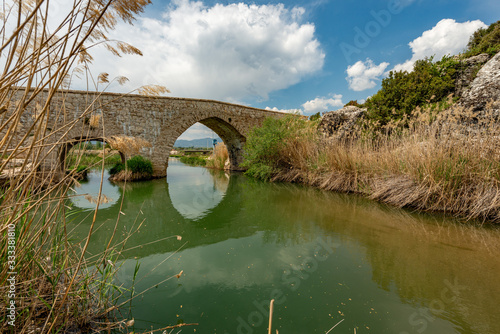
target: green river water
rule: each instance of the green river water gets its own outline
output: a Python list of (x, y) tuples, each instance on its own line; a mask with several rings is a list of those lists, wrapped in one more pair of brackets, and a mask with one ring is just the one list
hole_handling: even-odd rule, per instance
[[(274, 298), (273, 333), (325, 333), (342, 320), (330, 333), (454, 333), (500, 333), (500, 258), (500, 233), (497, 229), (472, 227), (441, 215), (419, 214), (386, 206), (354, 195), (336, 194), (298, 185), (260, 182), (245, 176), (186, 166), (175, 160), (170, 160), (167, 178), (118, 186), (105, 181), (102, 190), (110, 202), (100, 205), (97, 226), (89, 245), (89, 255), (101, 252), (112, 234), (123, 199), (116, 238), (121, 238), (142, 222), (142, 226), (127, 242), (121, 267), (115, 282), (126, 287), (131, 287), (136, 262), (140, 264), (135, 289), (136, 298), (121, 310), (124, 318), (135, 318), (134, 330), (138, 332), (180, 323), (199, 323), (177, 329), (172, 333), (267, 333), (269, 301)], [(75, 215), (73, 238), (80, 239), (87, 234), (91, 221), (89, 213), (95, 206), (83, 196), (72, 198)], [(95, 172), (75, 191), (79, 194), (97, 195), (101, 175)], [(183, 271), (181, 278), (173, 276)]]

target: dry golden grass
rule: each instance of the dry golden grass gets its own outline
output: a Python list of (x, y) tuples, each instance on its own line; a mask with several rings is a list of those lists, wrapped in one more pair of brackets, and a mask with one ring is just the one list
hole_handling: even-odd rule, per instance
[(147, 147), (151, 147), (151, 143), (146, 140), (137, 137), (121, 136), (114, 136), (110, 138), (109, 137), (108, 142), (112, 148), (123, 153), (127, 158), (139, 154), (142, 149)]
[[(72, 176), (61, 175), (56, 171), (39, 172), (48, 149), (54, 151), (69, 144), (59, 135), (80, 126), (86, 118), (94, 129), (103, 129), (103, 122), (95, 112), (102, 107), (95, 100), (80, 114), (80, 119), (62, 124), (60, 129), (50, 128), (49, 122), (66, 114), (63, 88), (69, 88), (73, 74), (86, 78), (90, 87), (95, 81), (88, 69), (93, 59), (88, 51), (97, 45), (106, 45), (116, 54), (140, 54), (139, 50), (125, 43), (107, 39), (106, 32), (114, 28), (119, 21), (132, 22), (135, 15), (143, 11), (149, 0), (112, 1), (76, 0), (66, 16), (60, 14), (61, 22), (55, 22), (47, 0), (34, 1), (10, 1), (2, 7), (2, 30), (0, 48), (3, 69), (0, 80), (0, 176), (16, 162), (17, 174), (0, 180), (0, 292), (0, 333), (49, 333), (84, 330), (96, 331), (100, 328), (124, 327), (125, 321), (117, 322), (107, 321), (107, 313), (118, 298), (112, 280), (117, 267), (105, 264), (115, 261), (123, 244), (118, 243), (117, 248), (111, 247), (114, 233), (105, 252), (93, 258), (86, 257), (87, 246), (96, 224), (98, 206), (104, 198), (99, 193), (87, 238), (80, 241), (70, 241), (71, 236), (66, 229), (66, 220), (69, 215), (66, 205), (66, 185), (72, 181)], [(15, 327), (10, 325), (7, 307), (15, 303)], [(95, 87), (100, 83), (110, 83), (105, 74), (99, 77)], [(54, 30), (49, 30), (48, 20), (58, 25)], [(155, 86), (149, 90), (156, 92), (166, 91)], [(87, 135), (88, 127), (82, 129), (82, 139)], [(118, 83), (125, 83), (127, 78), (117, 77)], [(55, 96), (62, 99), (59, 105), (54, 104)], [(21, 119), (30, 119), (28, 126)], [(114, 230), (120, 220), (117, 216)], [(15, 293), (10, 297), (8, 291)]]
[(496, 121), (497, 104), (491, 103), (479, 116), (456, 105), (440, 113), (430, 110), (416, 110), (411, 121), (404, 126), (402, 121), (391, 124), (384, 131), (376, 133), (372, 131), (369, 124), (364, 124), (355, 130), (355, 140), (326, 140), (318, 138), (307, 138), (289, 142), (282, 154), (282, 159), (287, 161), (290, 168), (280, 171), (273, 180), (303, 182), (328, 190), (361, 193), (371, 198), (402, 207), (410, 207), (422, 210), (441, 211), (459, 215), (471, 219), (477, 219), (499, 223), (500, 217), (500, 126)]
[(226, 162), (229, 158), (229, 156), (227, 148), (225, 144), (221, 142), (216, 145), (211, 156), (206, 162), (206, 167), (211, 168), (217, 169), (224, 170), (225, 164)]
[(99, 128), (99, 124), (101, 117), (102, 116), (98, 114), (96, 115), (91, 115), (89, 120), (89, 124), (91, 128), (97, 129)]

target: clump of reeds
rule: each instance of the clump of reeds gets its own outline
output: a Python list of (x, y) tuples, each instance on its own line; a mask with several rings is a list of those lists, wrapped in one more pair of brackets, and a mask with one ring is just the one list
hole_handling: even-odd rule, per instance
[(206, 160), (206, 167), (217, 169), (224, 170), (224, 169), (229, 158), (229, 156), (227, 148), (225, 144), (221, 142), (216, 145), (215, 146), (211, 156)]
[(142, 149), (146, 147), (151, 147), (151, 143), (144, 139), (139, 137), (133, 137), (127, 136), (121, 135), (123, 136), (115, 136), (111, 137), (108, 141), (112, 148), (121, 152), (127, 157), (130, 157), (139, 154)]
[[(74, 2), (67, 14), (55, 17), (47, 0), (34, 1), (12, 1), (3, 5), (0, 52), (3, 67), (0, 78), (0, 180), (0, 321), (0, 333), (45, 333), (75, 331), (97, 331), (101, 328), (111, 329), (117, 326), (123, 326), (125, 322), (114, 323), (105, 319), (122, 288), (113, 286), (112, 279), (118, 267), (113, 265), (120, 251), (112, 249), (112, 239), (103, 253), (89, 260), (86, 256), (86, 250), (96, 223), (97, 210), (101, 200), (97, 201), (87, 238), (81, 241), (71, 241), (65, 224), (70, 213), (66, 206), (66, 185), (72, 176), (52, 170), (42, 170), (44, 158), (62, 147), (71, 147), (74, 143), (67, 142), (61, 134), (77, 127), (82, 127), (82, 138), (86, 137), (91, 127), (98, 129), (104, 122), (94, 113), (102, 107), (94, 98), (76, 120), (59, 123), (54, 121), (66, 114), (63, 88), (69, 87), (72, 73), (86, 74), (90, 83), (89, 65), (92, 61), (89, 51), (94, 45), (105, 45), (113, 54), (133, 53), (140, 54), (139, 50), (125, 43), (108, 40), (105, 32), (115, 27), (120, 19), (128, 22), (148, 4), (150, 0), (109, 1), (79, 0)], [(13, 162), (17, 160), (15, 174), (4, 173), (12, 168)], [(91, 121), (88, 127), (82, 126), (84, 119)], [(15, 308), (14, 313), (8, 309), (12, 304)], [(127, 81), (119, 77), (120, 84)], [(158, 88), (154, 88), (150, 93), (158, 92)]]

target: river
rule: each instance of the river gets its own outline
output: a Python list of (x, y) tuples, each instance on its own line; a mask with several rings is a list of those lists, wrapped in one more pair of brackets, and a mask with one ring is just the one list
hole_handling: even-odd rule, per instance
[[(175, 160), (170, 160), (167, 178), (118, 186), (106, 181), (102, 187), (108, 201), (100, 206), (96, 228), (88, 248), (89, 256), (102, 251), (113, 232), (117, 216), (119, 221), (115, 239), (121, 240), (138, 226), (139, 230), (129, 237), (115, 282), (128, 288), (132, 285), (136, 264), (140, 265), (135, 280), (135, 298), (120, 310), (124, 318), (134, 318), (136, 332), (183, 323), (199, 323), (181, 328), (183, 333), (267, 333), (269, 299), (275, 299), (272, 333), (325, 333), (339, 323), (330, 333), (389, 333), (403, 334), (422, 333), (500, 333), (500, 313), (497, 308), (500, 297), (500, 231), (494, 228), (474, 227), (443, 215), (416, 213), (383, 205), (355, 195), (337, 194), (299, 185), (260, 182), (242, 175), (186, 166)], [(72, 237), (76, 240), (87, 235), (91, 220), (89, 213), (95, 205), (82, 195), (72, 198), (74, 217)], [(101, 173), (93, 172), (87, 182), (77, 188), (75, 193), (97, 195)]]

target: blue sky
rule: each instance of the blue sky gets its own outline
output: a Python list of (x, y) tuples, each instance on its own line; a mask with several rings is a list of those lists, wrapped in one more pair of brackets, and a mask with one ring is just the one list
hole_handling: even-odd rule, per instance
[[(213, 99), (278, 110), (300, 110), (304, 115), (338, 109), (351, 100), (363, 100), (377, 91), (384, 76), (392, 69), (410, 69), (416, 59), (433, 55), (456, 54), (464, 48), (470, 35), (479, 27), (484, 27), (500, 19), (500, 0), (402, 0), (380, 1), (376, 0), (256, 1), (192, 1), (188, 0), (154, 1), (132, 27), (121, 23), (111, 36), (133, 44), (143, 51), (144, 56), (125, 56), (116, 60), (98, 49), (96, 55), (94, 72), (106, 72), (113, 76), (126, 75), (130, 80), (126, 87), (112, 85), (108, 91), (127, 91), (145, 84), (161, 84), (170, 89), (173, 96)], [(196, 127), (182, 138), (204, 137), (205, 130)]]

